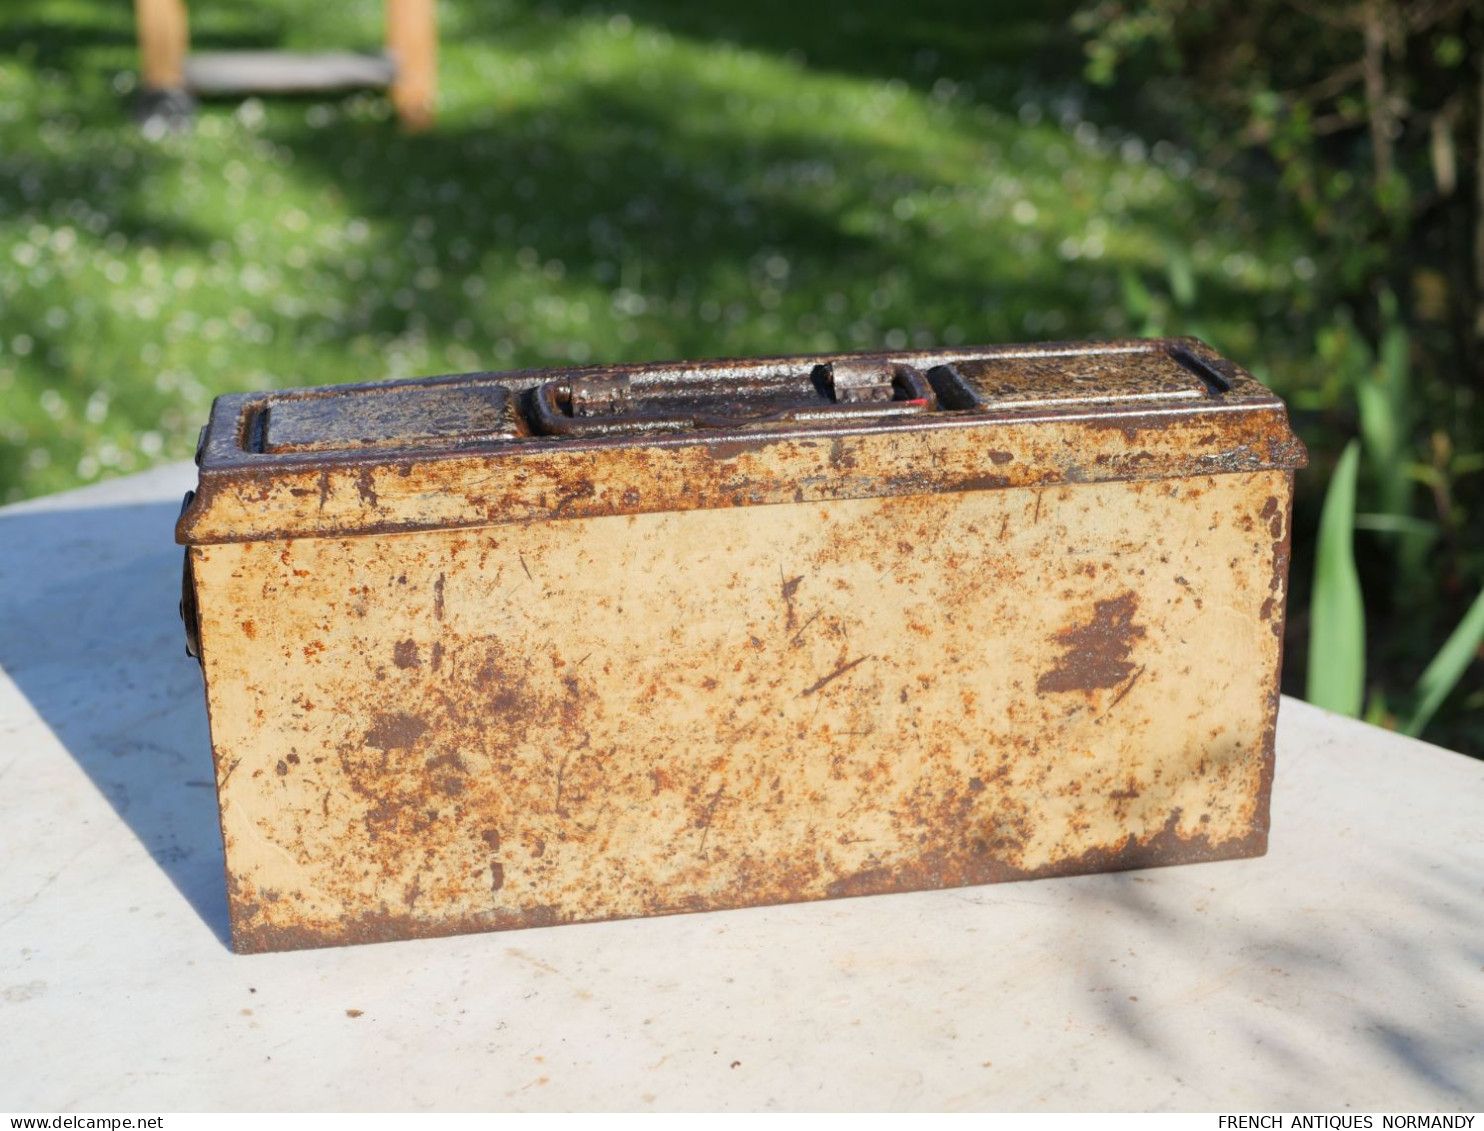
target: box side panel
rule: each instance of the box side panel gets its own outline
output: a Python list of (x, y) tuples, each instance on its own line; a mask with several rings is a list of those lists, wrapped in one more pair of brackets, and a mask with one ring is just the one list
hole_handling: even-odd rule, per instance
[(1082, 485), (587, 519), (484, 530), (198, 547), (195, 554), (234, 930), (239, 950), (276, 949), (955, 885), (1253, 854), (1265, 848), (1286, 561), (1289, 476), (1267, 472), (1176, 481)]

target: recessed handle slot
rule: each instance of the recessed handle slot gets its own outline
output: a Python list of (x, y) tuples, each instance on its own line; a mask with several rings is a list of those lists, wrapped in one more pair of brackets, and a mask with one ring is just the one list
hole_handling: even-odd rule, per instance
[(810, 370), (765, 377), (734, 378), (722, 376), (635, 375), (550, 381), (532, 390), (530, 417), (535, 431), (556, 436), (596, 436), (748, 427), (771, 424), (914, 415), (935, 411), (938, 402), (932, 386), (915, 367), (899, 363), (854, 360), (822, 363)]

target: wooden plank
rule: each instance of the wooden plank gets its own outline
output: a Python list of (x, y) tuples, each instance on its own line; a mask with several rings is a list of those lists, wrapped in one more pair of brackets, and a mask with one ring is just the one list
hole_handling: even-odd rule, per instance
[(433, 122), (436, 91), (437, 38), (434, 0), (387, 0), (386, 19), (386, 40), (388, 52), (396, 62), (396, 77), (391, 87), (392, 100), (403, 125), (412, 130), (428, 128)]
[(178, 89), (184, 85), (184, 67), (189, 41), (188, 19), (184, 0), (135, 0), (136, 25), (140, 49), (143, 86), (148, 89)]
[(184, 61), (184, 85), (193, 92), (207, 94), (258, 92), (267, 93), (289, 93), (322, 90), (388, 86), (394, 81), (396, 66), (386, 55), (369, 55), (350, 52), (301, 53), (295, 52), (247, 51), (232, 52), (194, 53)]

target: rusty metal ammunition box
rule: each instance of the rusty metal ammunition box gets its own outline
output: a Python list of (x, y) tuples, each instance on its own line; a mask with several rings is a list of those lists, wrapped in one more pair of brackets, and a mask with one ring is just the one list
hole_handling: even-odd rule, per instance
[(1266, 850), (1294, 469), (1305, 460), (1279, 399), (1197, 341), (1182, 339), (486, 374), (220, 397), (202, 437), (199, 485), (177, 525), (188, 558), (183, 613), (206, 679), (235, 948), (251, 952), (863, 895), (1257, 855)]

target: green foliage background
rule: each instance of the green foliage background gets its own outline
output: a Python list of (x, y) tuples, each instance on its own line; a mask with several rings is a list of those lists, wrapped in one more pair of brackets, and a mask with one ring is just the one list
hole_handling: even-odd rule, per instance
[[(1140, 5), (1078, 11), (1074, 4), (859, 0), (853, 3), (507, 0), (442, 3), (439, 125), (431, 134), (402, 135), (380, 95), (209, 102), (188, 133), (142, 131), (128, 119), (137, 63), (130, 6), (101, 0), (8, 0), (0, 12), (0, 502), (41, 494), (188, 455), (213, 395), (230, 391), (535, 365), (1182, 332), (1201, 335), (1289, 397), (1316, 459), (1300, 485), (1290, 652), (1297, 692), (1307, 658), (1307, 576), (1327, 468), (1359, 427), (1358, 386), (1373, 378), (1382, 339), (1381, 284), (1393, 288), (1414, 396), (1391, 463), (1421, 470), (1386, 498), (1435, 533), (1408, 558), (1384, 532), (1359, 534), (1372, 644), (1373, 717), (1386, 721), (1484, 578), (1479, 495), (1466, 478), (1479, 443), (1477, 407), (1439, 367), (1475, 364), (1423, 297), (1462, 286), (1423, 254), (1392, 279), (1398, 249), (1428, 248), (1433, 229), (1412, 222), (1414, 172), (1402, 159), (1379, 213), (1352, 198), (1366, 177), (1366, 154), (1294, 132), (1282, 101), (1191, 95), (1189, 65), (1200, 53), (1161, 28), (1124, 36), (1112, 57), (1101, 36)], [(381, 0), (314, 5), (193, 0), (195, 47), (376, 47)], [(1475, 662), (1427, 736), (1484, 752), (1484, 681)], [(1461, 30), (1464, 76), (1476, 28)], [(1308, 181), (1339, 220), (1316, 213)], [(1258, 118), (1270, 132), (1239, 137)]]

